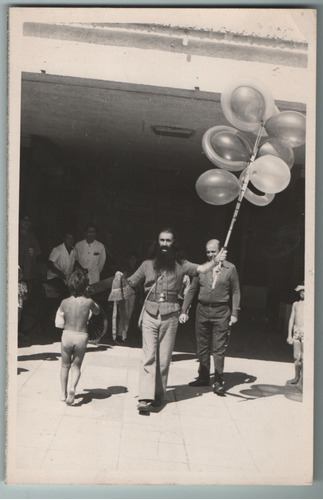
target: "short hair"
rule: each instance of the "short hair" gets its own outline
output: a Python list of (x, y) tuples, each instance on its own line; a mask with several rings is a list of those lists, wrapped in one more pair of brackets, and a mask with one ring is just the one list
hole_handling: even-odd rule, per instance
[(88, 231), (89, 227), (90, 228), (96, 229), (95, 230), (97, 233), (97, 229), (96, 224), (92, 223), (88, 223), (85, 228), (85, 232)]
[(68, 231), (64, 231), (62, 234), (64, 240), (67, 236), (72, 236), (74, 238), (75, 236), (73, 231), (66, 230)]
[(211, 238), (213, 239), (209, 239), (206, 243), (206, 246), (211, 243), (213, 243), (213, 242), (218, 244), (218, 245), (219, 250), (221, 248), (221, 244), (220, 240), (219, 240), (215, 238)]
[(80, 270), (75, 270), (71, 275), (68, 281), (68, 285), (70, 292), (74, 297), (83, 296), (89, 283), (88, 277), (84, 274), (84, 272)]

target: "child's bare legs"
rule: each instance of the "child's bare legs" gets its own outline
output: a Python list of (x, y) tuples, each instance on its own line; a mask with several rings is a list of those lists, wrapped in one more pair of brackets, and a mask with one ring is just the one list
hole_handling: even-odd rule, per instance
[(73, 347), (64, 345), (63, 340), (62, 338), (61, 351), (61, 369), (60, 373), (61, 389), (61, 401), (65, 401), (67, 396), (67, 388), (69, 371), (71, 366), (71, 359), (73, 351)]
[(300, 352), (301, 350), (300, 356), (300, 360), (299, 362), (301, 366), (299, 378), (297, 385), (298, 388), (301, 389), (303, 388), (303, 352), (304, 346), (303, 342), (300, 342)]
[[(68, 330), (64, 330), (62, 337), (61, 349), (62, 354), (61, 377), (62, 395), (61, 399), (70, 405), (73, 404), (75, 396), (75, 390), (81, 374), (81, 366), (86, 350), (88, 337), (87, 333), (81, 332), (76, 332)], [(70, 374), (70, 388), (67, 392), (68, 378)]]
[(74, 352), (73, 359), (70, 372), (70, 387), (66, 401), (66, 403), (70, 405), (73, 404), (75, 396), (76, 387), (78, 383), (81, 373), (81, 367), (84, 357), (86, 351), (87, 343), (87, 338), (86, 343), (82, 342), (82, 344), (74, 347)]
[(292, 384), (298, 384), (301, 378), (302, 378), (303, 356), (303, 344), (302, 342), (298, 340), (294, 340), (293, 347), (294, 362), (295, 370), (295, 377), (292, 379), (287, 381), (287, 383)]

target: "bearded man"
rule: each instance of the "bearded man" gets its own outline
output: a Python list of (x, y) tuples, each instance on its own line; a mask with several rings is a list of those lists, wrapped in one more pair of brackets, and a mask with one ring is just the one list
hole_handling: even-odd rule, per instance
[[(195, 277), (212, 269), (227, 256), (225, 251), (218, 253), (217, 257), (202, 265), (195, 264), (184, 260), (181, 256), (178, 243), (173, 230), (169, 228), (165, 228), (159, 233), (151, 260), (145, 260), (134, 274), (128, 278), (129, 285), (134, 288), (142, 282), (147, 293), (144, 308), (142, 324), (142, 333), (143, 341), (139, 383), (138, 410), (140, 414), (149, 414), (150, 406), (161, 406), (165, 394), (170, 363), (173, 350), (180, 312), (179, 295), (182, 288), (184, 275)], [(119, 271), (116, 275), (122, 275)]]

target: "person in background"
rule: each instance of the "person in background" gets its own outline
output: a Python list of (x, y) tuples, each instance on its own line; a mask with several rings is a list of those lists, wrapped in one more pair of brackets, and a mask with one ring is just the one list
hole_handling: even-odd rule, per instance
[(299, 294), (300, 300), (293, 303), (289, 323), (288, 330), (287, 343), (293, 345), (293, 351), (295, 371), (295, 377), (292, 379), (287, 381), (287, 384), (294, 384), (301, 388), (303, 383), (303, 362), (304, 340), (304, 311), (305, 289), (304, 285), (298, 285), (295, 289)]
[[(142, 328), (142, 335), (143, 341), (139, 383), (138, 410), (140, 414), (149, 414), (151, 405), (157, 407), (161, 405), (166, 391), (168, 375), (178, 324), (178, 320), (180, 312), (179, 295), (182, 289), (184, 275), (195, 276), (214, 268), (225, 254), (217, 254), (216, 260), (212, 258), (208, 263), (202, 265), (194, 264), (183, 259), (173, 229), (165, 228), (159, 232), (151, 259), (144, 261), (135, 273), (130, 276), (127, 280), (131, 287), (135, 288), (143, 282), (147, 293), (143, 311)], [(115, 276), (123, 274), (119, 272)]]
[(18, 263), (22, 272), (22, 278), (28, 287), (29, 295), (32, 291), (36, 273), (36, 262), (38, 257), (41, 253), (40, 247), (37, 239), (32, 231), (32, 221), (29, 215), (23, 214), (20, 219), (19, 228), (19, 248)]
[[(198, 379), (188, 384), (193, 387), (206, 386), (210, 385), (210, 358), (212, 353), (214, 362), (214, 383), (212, 387), (215, 394), (221, 395), (225, 393), (223, 374), (225, 353), (228, 342), (230, 326), (237, 322), (240, 303), (240, 292), (238, 275), (235, 266), (231, 263), (224, 260), (215, 267), (207, 272), (194, 278), (185, 296), (179, 321), (184, 324), (188, 319), (188, 312), (194, 297), (198, 292), (198, 303), (196, 311), (196, 329), (197, 351), (199, 362)], [(209, 261), (216, 259), (220, 251), (220, 244), (218, 239), (212, 239), (206, 243), (206, 254)], [(229, 308), (232, 301), (232, 310)]]
[[(85, 296), (88, 285), (88, 279), (85, 274), (80, 269), (71, 274), (68, 284), (71, 296), (63, 300), (60, 305), (56, 314), (55, 323), (55, 327), (64, 329), (62, 334), (61, 343), (61, 371), (60, 375), (62, 395), (61, 393), (61, 400), (66, 402), (70, 406), (74, 403), (76, 389), (81, 373), (81, 368), (85, 353), (88, 341), (88, 324), (91, 314), (99, 315), (100, 311), (99, 306), (90, 298)], [(68, 381), (70, 383), (68, 391)]]
[(85, 235), (85, 239), (76, 243), (75, 247), (76, 251), (76, 263), (78, 267), (88, 274), (89, 285), (100, 281), (100, 274), (104, 266), (106, 259), (106, 253), (104, 245), (100, 242), (96, 240), (96, 228), (94, 224), (89, 224), (86, 229)]
[(76, 255), (76, 251), (74, 247), (74, 237), (72, 233), (69, 232), (64, 235), (63, 243), (58, 246), (53, 248), (49, 256), (48, 265), (47, 280), (59, 291), (61, 299), (69, 296), (68, 281), (70, 276), (74, 270)]

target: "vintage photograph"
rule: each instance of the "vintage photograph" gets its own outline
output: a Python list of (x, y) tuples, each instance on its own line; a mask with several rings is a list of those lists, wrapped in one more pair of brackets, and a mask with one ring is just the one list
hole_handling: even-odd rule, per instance
[(8, 18), (8, 171), (7, 388), (6, 479), (8, 484), (225, 485), (311, 485), (313, 480), (314, 295), (316, 48), (316, 10), (293, 8), (78, 8), (10, 7)]

